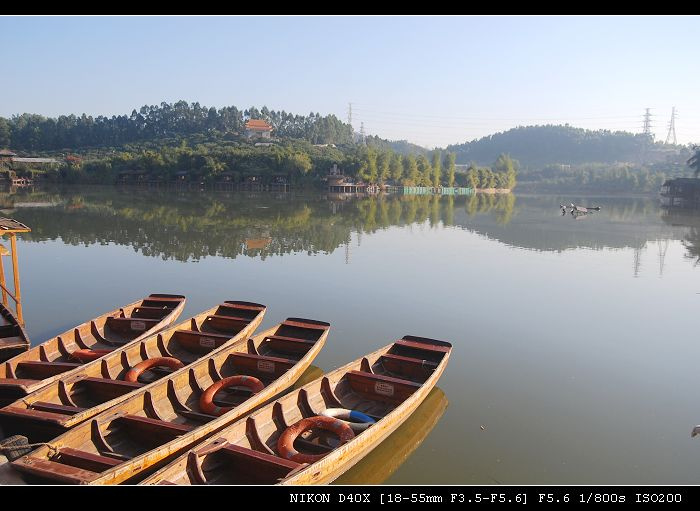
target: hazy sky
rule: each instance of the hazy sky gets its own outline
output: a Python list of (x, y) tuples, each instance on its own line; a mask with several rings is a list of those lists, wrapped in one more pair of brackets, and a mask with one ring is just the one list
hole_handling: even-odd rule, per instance
[(353, 106), (353, 125), (358, 131), (363, 121), (367, 133), (431, 146), (462, 142), (520, 125), (551, 123), (640, 132), (645, 108), (651, 108), (655, 136), (665, 141), (672, 105), (677, 107), (676, 131), (679, 143), (700, 142), (700, 41), (697, 36), (700, 17), (627, 17), (471, 17), (0, 17), (0, 61), (4, 67), (0, 87), (0, 117), (26, 112), (53, 116), (69, 113), (99, 115), (125, 114), (143, 105), (183, 99), (209, 106), (262, 106), (299, 113), (334, 113), (346, 121), (349, 101)]

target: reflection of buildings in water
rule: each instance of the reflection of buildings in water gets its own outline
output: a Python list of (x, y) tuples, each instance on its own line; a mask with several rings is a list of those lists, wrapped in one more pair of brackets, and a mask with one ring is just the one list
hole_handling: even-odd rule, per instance
[(411, 416), (395, 431), (383, 441), (370, 453), (349, 470), (332, 483), (345, 485), (356, 484), (381, 484), (389, 478), (410, 456), (422, 443), (427, 437), (441, 418), (448, 405), (448, 401), (443, 391), (436, 386)]

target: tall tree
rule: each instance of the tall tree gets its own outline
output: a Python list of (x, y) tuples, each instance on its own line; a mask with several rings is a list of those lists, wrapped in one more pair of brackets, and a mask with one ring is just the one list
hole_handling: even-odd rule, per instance
[(432, 170), (431, 165), (428, 159), (425, 155), (420, 155), (417, 159), (418, 168), (420, 175), (419, 182), (419, 186), (430, 186), (432, 179)]
[(397, 153), (393, 155), (390, 164), (390, 175), (394, 183), (398, 184), (402, 178), (404, 169), (403, 168), (402, 159), (401, 155)]
[(455, 183), (456, 161), (456, 153), (450, 151), (445, 158), (445, 166), (447, 173), (447, 186), (453, 187)]
[(441, 151), (435, 151), (433, 155), (432, 168), (432, 187), (439, 187), (441, 183)]

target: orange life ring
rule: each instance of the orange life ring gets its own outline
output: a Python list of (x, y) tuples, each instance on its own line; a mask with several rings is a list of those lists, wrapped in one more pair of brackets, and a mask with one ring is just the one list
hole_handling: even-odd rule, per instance
[(207, 414), (221, 416), (235, 407), (218, 407), (213, 402), (214, 397), (217, 392), (222, 389), (234, 386), (242, 386), (246, 387), (254, 394), (264, 389), (264, 384), (258, 379), (252, 376), (240, 375), (230, 376), (214, 383), (205, 390), (200, 397), (199, 406), (201, 411)]
[(128, 382), (137, 382), (139, 376), (148, 369), (158, 366), (163, 366), (175, 369), (180, 369), (184, 367), (184, 364), (178, 359), (170, 357), (159, 357), (155, 358), (150, 358), (143, 361), (130, 369), (125, 375), (124, 380)]
[(323, 416), (316, 416), (302, 419), (293, 425), (288, 427), (279, 438), (277, 444), (277, 448), (280, 456), (286, 459), (299, 463), (313, 463), (323, 458), (327, 454), (306, 454), (298, 452), (293, 446), (294, 442), (299, 435), (305, 431), (315, 428), (327, 430), (337, 434), (340, 439), (340, 445), (344, 444), (351, 440), (355, 435), (352, 429), (347, 423), (335, 418)]
[(113, 351), (109, 349), (80, 349), (75, 351), (70, 354), (71, 358), (73, 358), (79, 361), (84, 363), (95, 360)]

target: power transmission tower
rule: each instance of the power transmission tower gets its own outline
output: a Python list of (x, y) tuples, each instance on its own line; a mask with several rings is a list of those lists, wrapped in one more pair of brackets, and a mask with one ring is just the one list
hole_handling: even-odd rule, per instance
[(649, 137), (653, 138), (653, 134), (651, 132), (652, 125), (651, 123), (651, 119), (652, 115), (650, 112), (650, 108), (646, 108), (646, 111), (644, 115), (643, 132), (643, 134), (648, 136)]
[(361, 122), (361, 127), (360, 131), (361, 139), (363, 146), (365, 143), (365, 133), (364, 122)]
[(352, 127), (352, 104), (350, 101), (348, 104), (348, 125), (349, 123)]
[(666, 139), (665, 143), (668, 144), (671, 139), (673, 140), (673, 145), (677, 144), (676, 134), (675, 129), (675, 124), (676, 112), (675, 107), (672, 107), (672, 112), (671, 119), (669, 123), (669, 130)]

